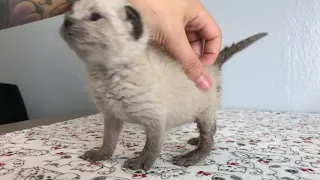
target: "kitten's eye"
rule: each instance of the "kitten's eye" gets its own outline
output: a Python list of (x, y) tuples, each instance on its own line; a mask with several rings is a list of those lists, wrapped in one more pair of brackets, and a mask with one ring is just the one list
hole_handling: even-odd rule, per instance
[(92, 21), (96, 21), (102, 18), (101, 17), (98, 13), (92, 13), (90, 16), (90, 20)]

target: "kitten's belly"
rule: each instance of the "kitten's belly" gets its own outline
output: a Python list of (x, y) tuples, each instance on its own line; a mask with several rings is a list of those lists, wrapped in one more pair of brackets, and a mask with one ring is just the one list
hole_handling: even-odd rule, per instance
[(106, 106), (107, 106), (108, 110), (108, 112), (112, 114), (112, 116), (119, 120), (120, 120), (127, 123), (133, 123), (137, 124), (139, 122), (135, 120), (136, 119), (130, 117), (126, 112), (122, 102), (120, 101), (115, 100), (113, 101), (109, 101)]
[[(167, 113), (166, 126), (167, 129), (171, 129), (176, 127), (182, 125), (194, 122), (197, 116), (195, 112), (181, 112), (179, 113), (172, 111)], [(132, 118), (127, 112), (121, 101), (119, 101), (115, 100), (111, 102), (110, 100), (108, 104), (107, 103), (108, 112), (111, 113), (116, 118), (126, 123), (142, 124), (143, 123), (138, 121), (142, 119), (140, 119)]]
[(174, 112), (169, 112), (168, 119), (167, 117), (166, 129), (172, 129), (182, 125), (193, 123), (194, 123), (196, 119), (198, 114), (194, 111), (192, 112), (188, 111), (190, 112), (182, 112), (178, 113)]

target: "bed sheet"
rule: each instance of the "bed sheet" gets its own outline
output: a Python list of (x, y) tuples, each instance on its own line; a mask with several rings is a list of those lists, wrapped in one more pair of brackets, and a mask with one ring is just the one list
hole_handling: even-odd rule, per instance
[(186, 125), (175, 129), (169, 132), (163, 147), (161, 155), (152, 168), (147, 172), (139, 170), (133, 171), (122, 167), (125, 160), (134, 156), (144, 147), (145, 135), (139, 126), (126, 124), (123, 130), (114, 155), (111, 159), (94, 163), (90, 163), (79, 158), (84, 152), (92, 148), (97, 148), (101, 145), (103, 129), (103, 123), (101, 114), (75, 119), (46, 126), (42, 126), (6, 134), (0, 135), (0, 180), (101, 180), (162, 179), (223, 180), (320, 180), (320, 114), (305, 114), (231, 110), (218, 111), (218, 129), (215, 138), (215, 144), (210, 155), (196, 166), (184, 167), (175, 166), (171, 162), (173, 156), (190, 151), (196, 147), (186, 144), (187, 140), (198, 135), (195, 124)]

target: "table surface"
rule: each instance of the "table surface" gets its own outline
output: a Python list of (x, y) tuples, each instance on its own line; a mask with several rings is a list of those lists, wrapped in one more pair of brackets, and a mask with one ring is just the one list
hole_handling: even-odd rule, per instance
[(0, 134), (10, 133), (11, 132), (18, 131), (31, 128), (34, 127), (46, 125), (48, 125), (60, 122), (66, 121), (77, 118), (81, 117), (82, 116), (71, 115), (70, 116), (52, 117), (42, 118), (29, 120), (13, 123), (8, 124), (0, 125)]
[[(135, 157), (144, 147), (146, 139), (144, 129), (137, 125), (125, 123), (114, 153), (110, 159), (93, 163), (84, 160), (79, 157), (89, 150), (101, 146), (104, 131), (103, 116), (99, 114), (74, 119), (70, 117), (52, 118), (41, 119), (1, 126), (1, 131), (16, 131), (0, 136), (0, 179), (6, 180), (35, 178), (40, 179), (89, 180), (103, 179), (108, 180), (133, 180), (137, 179), (146, 180), (182, 180), (186, 179), (193, 180), (226, 179), (249, 180), (301, 179), (310, 180), (319, 180), (320, 174), (320, 114), (307, 114), (228, 110), (217, 112), (217, 132), (214, 138), (214, 145), (210, 153), (204, 160), (193, 166), (183, 167), (174, 165), (172, 158), (178, 155), (182, 155), (195, 149), (195, 147), (188, 144), (188, 139), (199, 136), (195, 123), (172, 129), (167, 135), (160, 154), (150, 171), (133, 170), (122, 167), (126, 160)], [(25, 128), (44, 125), (42, 124), (52, 124), (30, 129)]]

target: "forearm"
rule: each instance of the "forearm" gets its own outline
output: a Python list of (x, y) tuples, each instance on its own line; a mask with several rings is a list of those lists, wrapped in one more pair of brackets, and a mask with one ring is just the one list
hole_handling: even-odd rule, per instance
[(69, 9), (70, 5), (74, 0), (0, 0), (0, 30), (32, 22), (37, 21), (55, 16), (65, 13)]

